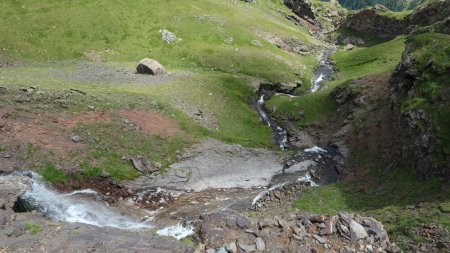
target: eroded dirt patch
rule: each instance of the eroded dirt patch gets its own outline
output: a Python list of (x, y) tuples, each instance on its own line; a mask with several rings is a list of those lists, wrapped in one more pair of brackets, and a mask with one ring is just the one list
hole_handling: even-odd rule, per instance
[(23, 111), (19, 112), (20, 116), (16, 114), (19, 113), (13, 109), (4, 107), (5, 108), (0, 108), (0, 124), (1, 144), (7, 147), (15, 146), (16, 147), (33, 145), (33, 146), (54, 152), (56, 154), (62, 154), (74, 149), (83, 147), (83, 144), (71, 142), (70, 137), (71, 133), (62, 129), (49, 118), (45, 116)]
[(110, 115), (106, 112), (89, 112), (85, 113), (81, 113), (70, 117), (60, 117), (56, 119), (56, 122), (60, 125), (64, 127), (70, 128), (74, 128), (77, 124), (82, 123), (102, 122), (107, 123), (112, 121), (112, 119)]
[(171, 119), (159, 113), (155, 112), (134, 109), (132, 110), (121, 109), (119, 112), (121, 116), (135, 124), (143, 131), (149, 134), (161, 135), (168, 137), (174, 136), (181, 132), (177, 122), (173, 119)]

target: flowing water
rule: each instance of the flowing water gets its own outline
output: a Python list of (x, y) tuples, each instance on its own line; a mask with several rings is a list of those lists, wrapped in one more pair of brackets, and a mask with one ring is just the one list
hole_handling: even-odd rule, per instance
[[(289, 147), (288, 140), (288, 135), (287, 131), (278, 125), (275, 120), (268, 115), (264, 107), (266, 94), (262, 94), (260, 98), (257, 103), (257, 111), (263, 124), (269, 126), (272, 130), (275, 142), (281, 150), (285, 150)], [(314, 77), (311, 82), (312, 82), (312, 86), (310, 90), (311, 94), (317, 92), (324, 83), (329, 80), (333, 73), (333, 68), (330, 60), (331, 54), (335, 52), (331, 50), (324, 53), (320, 58), (319, 65), (315, 71)], [(291, 97), (298, 97), (290, 94), (280, 93), (276, 93), (276, 95), (285, 95)]]
[[(210, 189), (199, 192), (185, 192), (180, 195), (175, 196), (176, 201), (151, 213), (143, 219), (135, 217), (127, 212), (126, 214), (110, 206), (102, 200), (102, 195), (91, 189), (80, 190), (69, 193), (59, 193), (47, 186), (37, 174), (28, 171), (12, 173), (16, 175), (29, 176), (32, 180), (32, 188), (19, 198), (19, 202), (26, 206), (26, 210), (37, 210), (52, 220), (88, 224), (100, 227), (110, 227), (122, 229), (148, 229), (156, 227), (163, 228), (156, 231), (158, 235), (170, 236), (181, 239), (195, 233), (189, 223), (182, 224), (172, 221), (181, 219), (194, 221), (198, 215), (207, 212), (241, 212), (254, 205), (273, 191), (279, 190), (294, 182), (308, 182), (312, 186), (318, 186), (312, 179), (310, 166), (316, 163), (311, 158), (299, 157), (295, 164), (288, 169), (288, 173), (282, 172), (274, 174), (269, 183), (270, 188), (256, 189), (258, 188), (246, 189), (235, 188), (225, 189)], [(264, 109), (265, 95), (261, 95), (257, 105), (257, 110), (263, 123), (272, 129), (276, 143), (282, 151), (288, 148), (288, 134), (286, 130), (277, 125), (276, 121), (269, 116)], [(332, 52), (327, 52), (321, 57), (320, 65), (316, 70), (311, 93), (316, 92), (332, 73), (329, 57)], [(304, 150), (302, 154), (315, 154), (320, 160), (323, 156), (333, 154), (333, 150), (312, 147)], [(1, 179), (9, 175), (0, 175)]]
[(153, 227), (148, 220), (141, 221), (140, 219), (133, 217), (129, 215), (123, 214), (109, 206), (104, 202), (99, 199), (98, 193), (90, 189), (83, 190), (65, 194), (57, 192), (51, 189), (44, 183), (39, 175), (35, 173), (26, 171), (19, 173), (24, 176), (30, 176), (32, 180), (32, 186), (30, 190), (26, 192), (21, 196), (19, 201), (29, 210), (36, 210), (42, 213), (50, 220), (82, 223), (100, 227), (111, 227), (123, 229), (144, 229)]
[(309, 92), (313, 93), (317, 92), (322, 85), (327, 81), (329, 81), (333, 73), (333, 70), (332, 65), (330, 60), (331, 54), (335, 52), (331, 50), (326, 52), (321, 56), (319, 63), (319, 65), (316, 69), (312, 81), (311, 80), (312, 86)]
[(264, 101), (265, 95), (261, 95), (260, 99), (258, 101), (257, 106), (257, 110), (261, 120), (265, 125), (269, 126), (272, 130), (276, 144), (278, 145), (281, 150), (285, 150), (288, 146), (288, 135), (286, 130), (277, 125), (277, 124), (274, 119), (268, 116), (268, 115), (265, 111), (264, 107), (265, 99)]

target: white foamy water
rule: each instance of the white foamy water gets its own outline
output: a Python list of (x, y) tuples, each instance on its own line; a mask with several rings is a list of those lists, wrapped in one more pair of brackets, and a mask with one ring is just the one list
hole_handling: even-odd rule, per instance
[(326, 150), (316, 146), (314, 146), (314, 147), (306, 149), (304, 149), (304, 152), (309, 153), (322, 154), (326, 154), (327, 152)]
[(308, 173), (303, 176), (298, 178), (298, 181), (301, 182), (309, 182), (311, 187), (315, 187), (320, 185), (317, 184), (313, 181), (311, 176), (310, 173)]
[(156, 233), (161, 236), (168, 236), (176, 238), (178, 240), (180, 240), (184, 238), (194, 234), (194, 231), (192, 227), (190, 226), (188, 226), (186, 227), (180, 224), (177, 224), (177, 225), (169, 227), (164, 228), (157, 231)]
[(45, 184), (41, 182), (40, 178), (36, 173), (32, 173), (33, 181), (32, 189), (28, 191), (22, 196), (22, 200), (38, 211), (42, 213), (51, 220), (63, 221), (77, 223), (82, 223), (100, 227), (110, 227), (122, 229), (143, 229), (152, 227), (148, 220), (143, 222), (136, 218), (122, 214), (102, 202), (80, 198), (78, 194), (97, 194), (94, 190), (88, 189), (80, 191), (76, 191), (68, 194), (62, 194), (49, 189)]
[(311, 89), (311, 93), (313, 93), (317, 92), (320, 87), (321, 87), (321, 83), (323, 82), (325, 76), (322, 72), (317, 79), (313, 80), (313, 87)]

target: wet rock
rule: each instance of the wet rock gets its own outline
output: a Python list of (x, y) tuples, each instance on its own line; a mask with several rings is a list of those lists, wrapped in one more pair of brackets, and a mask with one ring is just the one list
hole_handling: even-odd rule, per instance
[(137, 73), (140, 74), (159, 75), (163, 75), (165, 72), (165, 70), (163, 66), (158, 62), (152, 59), (146, 58), (140, 61), (136, 68)]
[(7, 210), (13, 210), (14, 207), (19, 197), (25, 193), (26, 191), (30, 190), (32, 186), (32, 182), (30, 177), (24, 176), (18, 176), (10, 175), (8, 176), (4, 176), (0, 178), (0, 199), (4, 203), (1, 203), (0, 209)]
[(266, 247), (264, 240), (260, 237), (257, 237), (255, 240), (256, 249), (259, 251), (265, 251)]
[(350, 229), (352, 241), (356, 242), (357, 240), (364, 239), (368, 237), (368, 235), (366, 231), (362, 225), (354, 221), (351, 221), (349, 227), (350, 225)]

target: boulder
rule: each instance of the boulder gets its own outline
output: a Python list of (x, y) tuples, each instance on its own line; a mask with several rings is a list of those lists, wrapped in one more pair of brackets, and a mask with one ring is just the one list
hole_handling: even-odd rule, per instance
[(368, 237), (368, 235), (366, 231), (362, 225), (354, 221), (351, 221), (350, 224), (350, 229), (352, 241), (356, 241), (362, 239), (364, 239)]
[(140, 61), (136, 69), (138, 74), (160, 75), (163, 75), (165, 72), (165, 70), (163, 66), (158, 62), (152, 59), (146, 58)]
[(19, 175), (10, 175), (6, 176), (0, 176), (0, 209), (7, 210), (12, 210), (15, 204), (19, 197), (23, 195), (26, 191), (30, 190), (32, 186), (32, 181), (30, 177)]
[(344, 49), (347, 50), (345, 51), (352, 50), (354, 48), (353, 44), (347, 44)]

